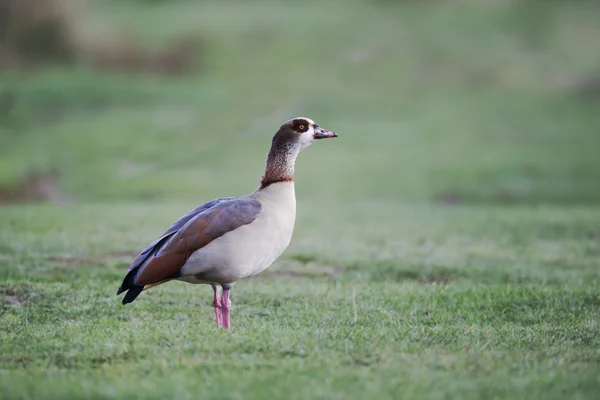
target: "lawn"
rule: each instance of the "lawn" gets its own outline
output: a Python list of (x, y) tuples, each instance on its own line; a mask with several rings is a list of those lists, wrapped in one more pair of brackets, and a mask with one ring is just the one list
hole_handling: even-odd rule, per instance
[(123, 308), (114, 294), (134, 249), (140, 248), (173, 218), (190, 207), (181, 204), (7, 208), (3, 211), (0, 237), (3, 248), (1, 295), (0, 394), (2, 398), (365, 398), (594, 398), (599, 391), (600, 353), (599, 315), (600, 209), (502, 208), (404, 206), (391, 202), (362, 203), (360, 207), (336, 207), (335, 203), (302, 201), (294, 243), (283, 258), (260, 277), (239, 283), (233, 290), (232, 332), (219, 331), (214, 325), (210, 287), (173, 283), (149, 290), (131, 305)]
[[(196, 35), (204, 41), (198, 72), (176, 77), (99, 71), (82, 66), (54, 67), (33, 72), (3, 71), (0, 75), (0, 199), (34, 171), (56, 171), (54, 202), (0, 204), (0, 399), (299, 398), (426, 398), (595, 399), (600, 391), (600, 105), (600, 94), (592, 82), (600, 76), (598, 50), (600, 10), (594, 2), (410, 1), (245, 2), (145, 1), (90, 1), (89, 26), (100, 32), (122, 31), (157, 49), (180, 35)], [(300, 155), (296, 170), (298, 213), (293, 242), (284, 255), (262, 275), (239, 283), (232, 291), (232, 331), (220, 331), (214, 325), (211, 288), (174, 282), (148, 290), (126, 307), (115, 294), (131, 259), (171, 223), (194, 206), (213, 198), (246, 194), (258, 185), (272, 134), (283, 121), (302, 114), (339, 133), (339, 139), (317, 143)]]

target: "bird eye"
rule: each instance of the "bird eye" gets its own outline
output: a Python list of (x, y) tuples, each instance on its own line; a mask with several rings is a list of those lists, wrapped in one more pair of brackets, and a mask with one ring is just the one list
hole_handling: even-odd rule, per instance
[(305, 125), (301, 125), (303, 124), (299, 125), (299, 127), (298, 127), (300, 131), (304, 131), (305, 129)]

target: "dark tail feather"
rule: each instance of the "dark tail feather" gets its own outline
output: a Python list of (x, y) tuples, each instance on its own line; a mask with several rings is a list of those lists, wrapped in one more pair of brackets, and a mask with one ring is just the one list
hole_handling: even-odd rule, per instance
[(117, 296), (118, 295), (131, 288), (135, 286), (134, 279), (137, 272), (137, 268), (134, 268), (128, 272), (123, 281), (117, 292)]
[(144, 287), (142, 286), (134, 286), (130, 288), (129, 288), (122, 301), (123, 306), (124, 305), (133, 302), (137, 297), (144, 289)]
[(123, 305), (133, 302), (137, 297), (145, 288), (142, 286), (136, 286), (134, 283), (135, 276), (137, 272), (137, 268), (135, 268), (128, 272), (121, 285), (117, 292), (117, 295), (127, 291), (122, 301)]
[(144, 287), (135, 285), (134, 280), (137, 272), (137, 268), (134, 268), (127, 274), (117, 292), (117, 295), (127, 291), (122, 301), (123, 305), (133, 302), (138, 295), (143, 291)]

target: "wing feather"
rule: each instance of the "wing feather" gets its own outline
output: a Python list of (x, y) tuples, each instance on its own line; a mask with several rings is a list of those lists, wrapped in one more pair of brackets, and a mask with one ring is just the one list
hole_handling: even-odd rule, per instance
[(172, 277), (185, 263), (191, 254), (224, 234), (254, 221), (261, 209), (261, 204), (256, 200), (248, 198), (226, 198), (212, 201), (192, 210), (177, 221), (159, 238), (138, 255), (132, 264), (117, 294), (121, 294), (124, 290), (135, 289), (138, 293), (127, 298), (128, 302), (132, 302), (144, 286), (151, 285)]

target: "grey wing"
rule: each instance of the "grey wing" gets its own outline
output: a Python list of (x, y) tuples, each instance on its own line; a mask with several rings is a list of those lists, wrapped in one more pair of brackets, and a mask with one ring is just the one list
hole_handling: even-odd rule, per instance
[(129, 271), (140, 266), (146, 259), (155, 253), (165, 244), (168, 239), (192, 219), (201, 213), (223, 202), (235, 199), (232, 197), (225, 198), (221, 198), (210, 201), (193, 209), (180, 218), (167, 229), (160, 238), (151, 243), (151, 244), (138, 255), (129, 268)]
[(155, 283), (172, 277), (194, 251), (204, 246), (228, 232), (253, 221), (261, 210), (261, 203), (255, 200), (242, 198), (220, 201), (191, 218), (177, 231), (169, 232), (143, 252), (136, 258), (117, 293), (132, 289), (123, 300), (124, 304), (133, 301), (142, 290), (145, 285)]
[(158, 282), (174, 277), (192, 253), (204, 247), (221, 236), (255, 220), (261, 209), (261, 203), (256, 200), (240, 198), (220, 203), (196, 216), (185, 225), (141, 265), (133, 280), (134, 285), (143, 286)]
[(193, 209), (180, 218), (168, 228), (165, 234), (172, 232), (177, 231), (182, 228), (185, 224), (198, 215), (204, 211), (209, 209), (220, 203), (231, 200), (236, 199), (233, 197), (224, 197), (226, 198), (221, 198), (210, 201)]
[[(234, 199), (233, 197), (226, 197), (213, 200), (199, 206), (190, 211), (180, 218), (167, 229), (160, 238), (154, 241), (137, 256), (129, 267), (128, 272), (132, 272), (144, 264), (148, 259), (156, 254), (174, 234), (175, 234), (188, 222), (203, 212), (221, 203)], [(125, 290), (126, 285), (124, 283), (119, 289), (118, 294)]]

